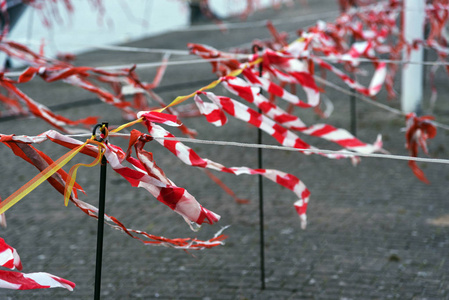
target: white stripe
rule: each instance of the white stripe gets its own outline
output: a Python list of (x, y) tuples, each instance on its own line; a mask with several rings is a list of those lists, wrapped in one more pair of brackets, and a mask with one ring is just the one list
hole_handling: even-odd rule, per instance
[(21, 286), (21, 284), (16, 284), (0, 279), (0, 288), (11, 289), (18, 290)]
[(0, 265), (4, 266), (5, 264), (14, 259), (12, 252), (10, 249), (5, 249), (4, 251), (0, 252)]
[(67, 289), (73, 292), (73, 288), (69, 285), (58, 281), (57, 280), (59, 277), (46, 273), (42, 272), (39, 272), (35, 273), (23, 274), (24, 277), (33, 280), (37, 283), (42, 286), (50, 286), (50, 288), (58, 287), (62, 287)]

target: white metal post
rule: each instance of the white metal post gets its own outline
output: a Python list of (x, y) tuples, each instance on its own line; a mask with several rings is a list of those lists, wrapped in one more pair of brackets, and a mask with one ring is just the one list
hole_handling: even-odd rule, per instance
[[(421, 109), (421, 104), (423, 96), (423, 79), (423, 67), (422, 63), (423, 55), (423, 49), (421, 45), (417, 50), (412, 49), (409, 58), (406, 52), (403, 53), (404, 60), (411, 59), (409, 60), (413, 63), (404, 65), (402, 71), (401, 94), (401, 103), (402, 111), (406, 113), (413, 112), (419, 113)], [(403, 28), (405, 40), (409, 43), (411, 43), (415, 40), (423, 40), (424, 34), (425, 10), (425, 0), (404, 0), (404, 13)]]

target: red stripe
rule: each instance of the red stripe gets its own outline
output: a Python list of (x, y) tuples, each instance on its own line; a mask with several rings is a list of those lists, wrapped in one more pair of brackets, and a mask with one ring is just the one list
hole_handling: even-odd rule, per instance
[(239, 96), (244, 99), (252, 103), (254, 100), (253, 91), (252, 93), (251, 87), (247, 86), (241, 86), (232, 84), (228, 81), (229, 86), (236, 91)]
[(319, 92), (319, 89), (316, 84), (313, 78), (309, 73), (303, 72), (291, 72), (290, 74), (296, 79), (297, 79), (299, 83), (305, 87), (311, 88), (317, 92)]
[(283, 144), (285, 140), (285, 134), (287, 131), (288, 130), (278, 124), (274, 124), (273, 127), (273, 128), (275, 131), (276, 132), (271, 135), (281, 144)]
[(278, 85), (274, 84), (275, 83), (270, 82), (268, 89), (268, 92), (277, 96), (282, 97), (284, 94), (284, 89)]
[(0, 270), (0, 278), (5, 281), (12, 284), (16, 284), (20, 286), (18, 289), (19, 290), (39, 289), (44, 288), (50, 288), (50, 286), (44, 286), (40, 285), (33, 280), (28, 278), (25, 278), (23, 274), (19, 272)]
[(249, 119), (248, 123), (252, 124), (257, 127), (260, 127), (262, 123), (262, 115), (258, 113), (250, 108), (248, 108), (247, 111), (250, 115), (250, 121)]
[(320, 67), (321, 67), (328, 70), (332, 71), (333, 67), (331, 65), (324, 62), (320, 60), (321, 61), (318, 61)]
[(261, 84), (261, 83), (257, 76), (249, 69), (244, 69), (242, 73), (251, 83), (256, 84)]
[(167, 187), (165, 188), (161, 188), (160, 190), (160, 194), (157, 198), (157, 200), (165, 204), (171, 208), (173, 210), (175, 210), (178, 202), (183, 197), (185, 190), (185, 189), (178, 187)]
[(207, 162), (200, 157), (199, 158), (198, 154), (191, 149), (189, 149), (189, 159), (192, 164), (192, 166), (195, 166), (204, 168), (207, 166)]
[(311, 135), (314, 136), (322, 136), (327, 134), (336, 130), (336, 128), (330, 125), (326, 125), (322, 128), (312, 132)]
[(140, 179), (144, 176), (143, 174), (137, 171), (135, 171), (129, 168), (125, 167), (125, 168), (114, 169), (114, 170), (126, 179), (133, 187), (137, 187), (141, 181)]
[(301, 197), (304, 199), (305, 199), (309, 198), (310, 194), (311, 194), (309, 190), (307, 189), (306, 189), (301, 193)]
[(295, 116), (288, 114), (284, 114), (274, 117), (274, 120), (277, 122), (282, 123), (280, 124), (292, 121), (295, 121), (299, 119)]
[(205, 116), (208, 122), (213, 123), (220, 122), (220, 124), (222, 124), (226, 123), (227, 119), (226, 117), (221, 110), (217, 109), (215, 109)]
[(225, 111), (229, 113), (230, 115), (235, 116), (235, 109), (233, 104), (230, 98), (226, 97), (218, 96), (218, 98), (220, 101), (220, 103)]
[(289, 174), (284, 175), (286, 176), (279, 176), (279, 174), (276, 178), (276, 183), (277, 183), (293, 191), (295, 187), (300, 181), (298, 178), (293, 175)]
[(204, 222), (209, 223), (207, 224), (212, 224), (219, 221), (219, 219), (210, 211), (202, 207), (201, 208), (200, 216), (198, 218), (196, 222), (197, 224), (201, 224)]
[(306, 149), (310, 148), (310, 146), (299, 138), (298, 137), (295, 141), (294, 149), (295, 148), (302, 149)]
[(299, 215), (305, 215), (306, 213), (307, 207), (307, 203), (303, 203), (303, 204), (304, 205), (300, 206), (295, 205), (295, 208), (296, 210)]
[(234, 170), (231, 168), (223, 167), (225, 168), (223, 168), (219, 171), (233, 174), (235, 174)]
[(150, 112), (143, 114), (142, 116), (149, 121), (156, 123), (163, 123), (167, 121), (169, 121), (175, 123), (178, 121), (176, 116), (175, 115), (157, 112), (150, 111)]
[(269, 102), (265, 101), (261, 103), (257, 106), (262, 110), (262, 112), (266, 113), (272, 109), (277, 107), (273, 104)]
[(338, 140), (336, 142), (341, 145), (344, 145), (346, 147), (354, 147), (365, 146), (365, 144), (359, 140), (355, 138), (352, 139)]
[[(178, 141), (166, 140), (164, 140), (164, 147), (166, 148), (175, 155), (177, 156), (176, 143), (177, 145)], [(173, 137), (175, 136), (169, 135), (165, 137)]]

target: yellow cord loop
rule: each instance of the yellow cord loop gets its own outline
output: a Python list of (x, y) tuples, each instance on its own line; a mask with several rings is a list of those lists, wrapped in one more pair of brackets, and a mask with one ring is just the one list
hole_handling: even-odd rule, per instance
[(105, 144), (91, 139), (91, 140), (88, 142), (97, 144), (98, 148), (98, 154), (97, 156), (92, 163), (88, 164), (79, 163), (73, 166), (70, 170), (68, 174), (68, 180), (65, 186), (64, 191), (64, 205), (67, 206), (73, 189), (73, 187), (76, 181), (77, 171), (80, 166), (89, 167), (93, 167), (97, 165), (101, 160), (104, 154), (103, 148), (104, 149), (105, 148)]

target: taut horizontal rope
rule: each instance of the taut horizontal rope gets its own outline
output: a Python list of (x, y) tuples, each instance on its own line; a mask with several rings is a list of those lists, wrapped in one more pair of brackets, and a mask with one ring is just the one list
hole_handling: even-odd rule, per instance
[[(368, 154), (358, 153), (347, 151), (339, 151), (320, 149), (302, 149), (290, 147), (274, 145), (260, 144), (247, 143), (235, 142), (212, 140), (205, 140), (188, 138), (178, 137), (173, 138), (169, 137), (153, 137), (154, 139), (173, 140), (177, 140), (183, 142), (187, 142), (191, 143), (202, 144), (226, 146), (230, 146), (246, 148), (255, 148), (275, 150), (290, 151), (299, 152), (299, 151), (311, 153), (338, 154), (342, 154), (342, 153), (356, 157), (366, 157), (387, 159), (411, 161), (446, 164), (449, 164), (449, 159), (445, 159), (425, 158), (405, 156), (401, 155), (381, 154)], [(130, 136), (128, 134), (118, 133), (110, 133), (109, 136), (126, 137)], [(82, 135), (70, 135), (73, 137), (84, 136)]]
[[(351, 91), (343, 88), (322, 78), (318, 76), (314, 75), (314, 77), (317, 81), (326, 85), (336, 90), (348, 95), (354, 96), (359, 99), (365, 102), (378, 107), (385, 110), (397, 115), (404, 116), (405, 118), (406, 114), (405, 113), (399, 110), (383, 104), (375, 101), (367, 97)], [(449, 126), (438, 122), (433, 121), (429, 121), (437, 127), (445, 130), (449, 130)]]

